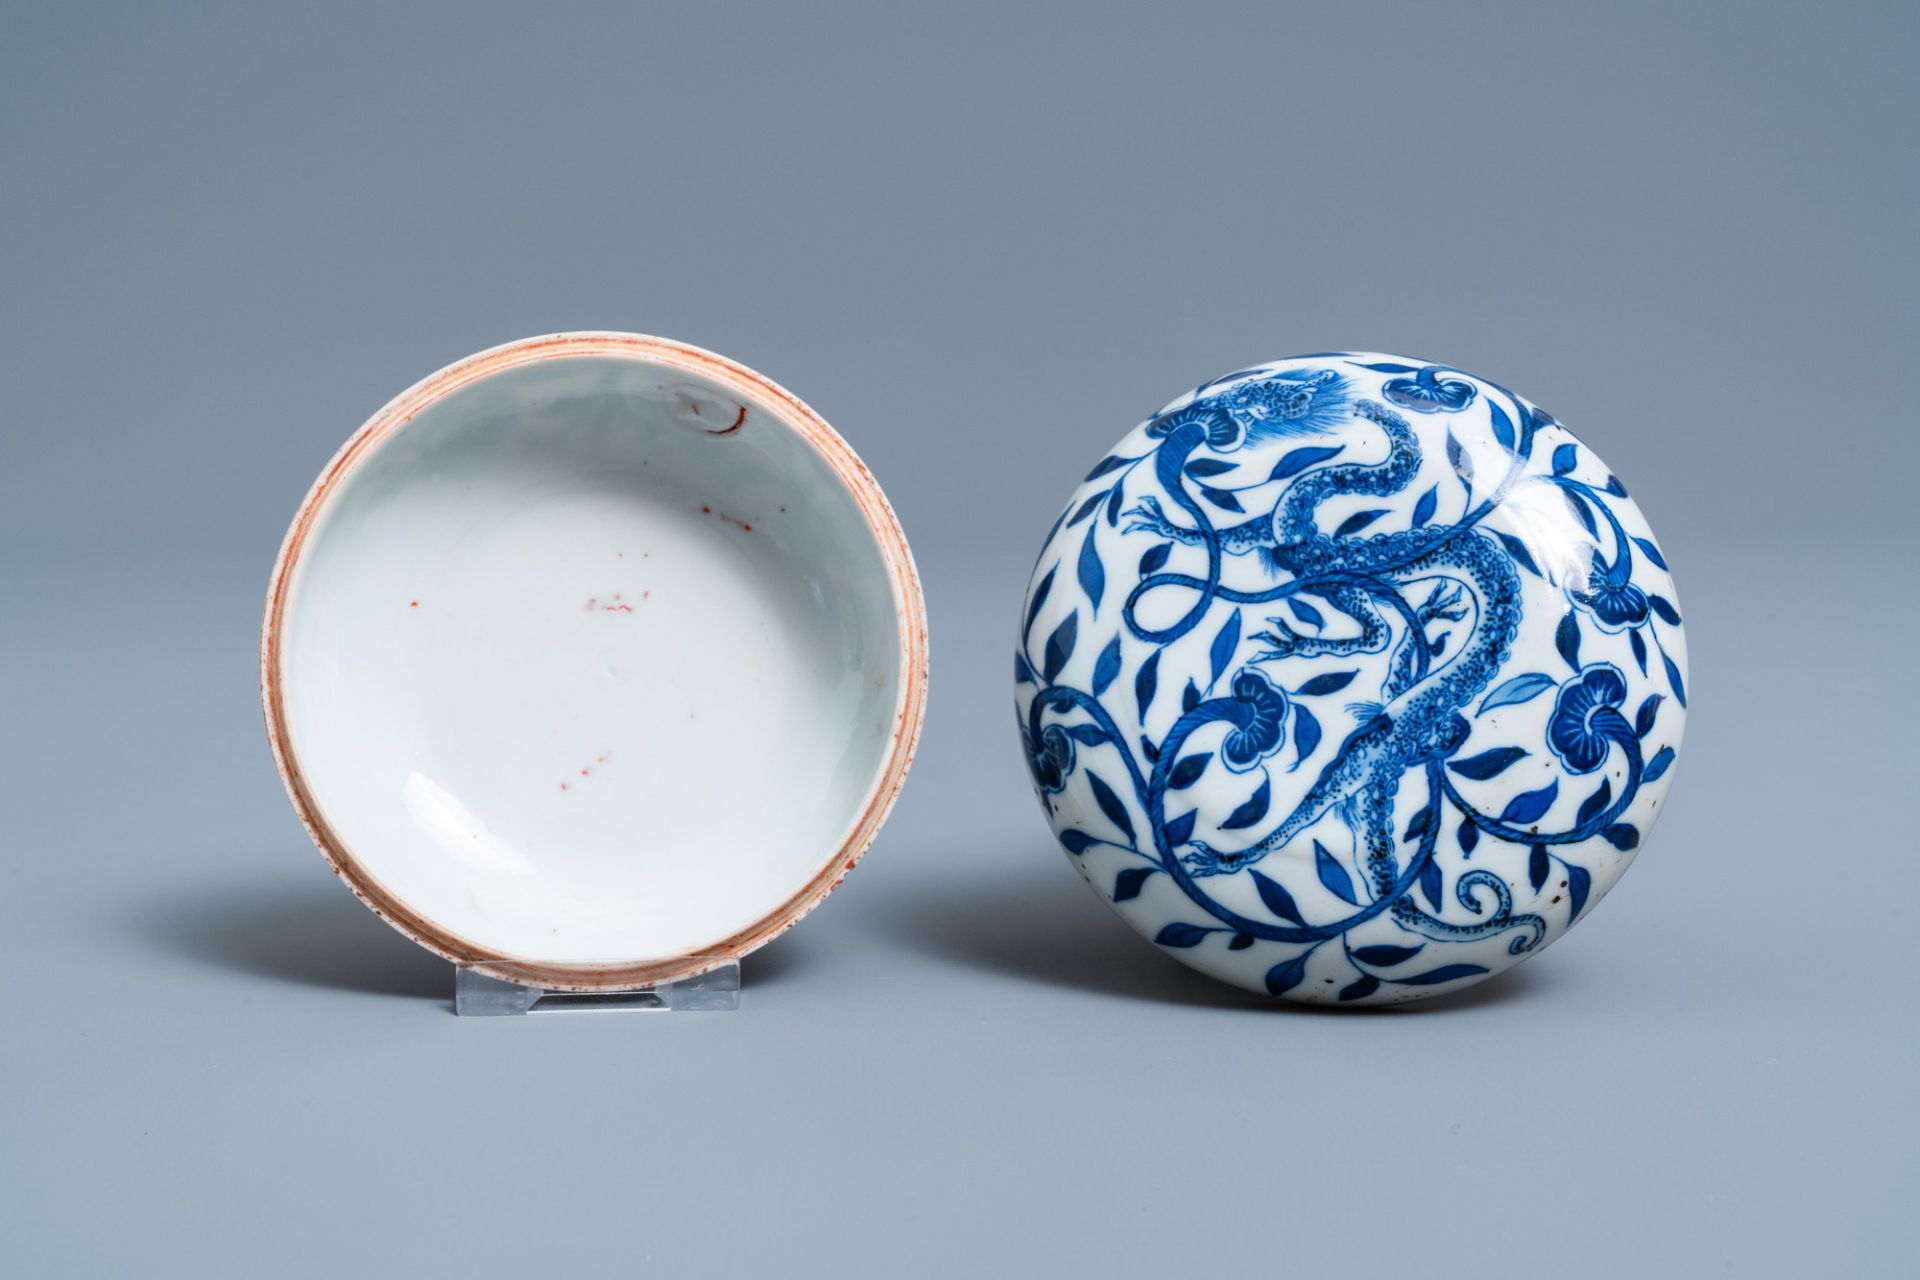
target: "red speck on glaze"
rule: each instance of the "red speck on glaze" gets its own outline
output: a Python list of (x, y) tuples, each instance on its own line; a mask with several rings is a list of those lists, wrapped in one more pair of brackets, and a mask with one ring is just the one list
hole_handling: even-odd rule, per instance
[(410, 608), (419, 608), (419, 602), (418, 599), (410, 601)]
[(564, 782), (559, 784), (559, 789), (564, 792), (569, 790), (568, 784)]
[(580, 776), (589, 776), (590, 770), (584, 767), (579, 770)]
[(710, 506), (703, 506), (702, 511), (707, 514), (716, 515), (722, 520), (735, 526), (745, 532), (751, 532), (753, 528), (750, 524), (724, 512), (714, 512)]

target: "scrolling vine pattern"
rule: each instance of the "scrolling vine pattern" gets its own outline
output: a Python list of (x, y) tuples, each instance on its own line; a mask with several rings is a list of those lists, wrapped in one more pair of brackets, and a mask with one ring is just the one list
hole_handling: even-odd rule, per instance
[[(1050, 534), (1029, 593), (1014, 667), (1030, 772), (1068, 853), (1116, 852), (1110, 900), (1132, 904), (1158, 882), (1175, 889), (1153, 940), (1196, 960), (1212, 947), (1259, 956), (1258, 966), (1211, 956), (1211, 967), (1275, 995), (1356, 1002), (1411, 998), (1512, 964), (1578, 919), (1595, 895), (1595, 862), (1636, 849), (1657, 798), (1646, 794), (1673, 766), (1686, 700), (1681, 624), (1663, 559), (1618, 480), (1551, 416), (1495, 383), (1444, 366), (1328, 353), (1227, 374), (1158, 414), (1097, 464)], [(1528, 705), (1549, 710), (1534, 742), (1504, 741)], [(1551, 650), (1538, 641), (1550, 625), (1527, 614), (1556, 600)], [(1516, 849), (1508, 875), (1488, 865), (1495, 844)]]

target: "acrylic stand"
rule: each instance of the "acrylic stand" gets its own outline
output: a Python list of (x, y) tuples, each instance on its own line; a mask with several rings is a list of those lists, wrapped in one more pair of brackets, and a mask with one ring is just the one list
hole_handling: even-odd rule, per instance
[(625, 991), (599, 992), (549, 991), (491, 977), (466, 966), (455, 966), (455, 1013), (461, 1016), (499, 1016), (562, 1011), (619, 1012), (732, 1011), (739, 1007), (740, 965), (731, 958), (717, 968), (687, 979)]

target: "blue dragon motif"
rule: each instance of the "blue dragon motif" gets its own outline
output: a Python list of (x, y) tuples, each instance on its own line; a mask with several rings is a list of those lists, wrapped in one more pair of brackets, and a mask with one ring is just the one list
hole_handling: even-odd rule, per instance
[[(1142, 895), (1160, 875), (1178, 896), (1156, 898), (1158, 912), (1189, 908), (1154, 931), (1154, 940), (1223, 977), (1282, 996), (1355, 1002), (1410, 998), (1493, 972), (1565, 929), (1626, 865), (1675, 753), (1685, 700), (1679, 611), (1635, 577), (1642, 562), (1664, 575), (1666, 566), (1617, 479), (1581, 480), (1582, 448), (1552, 417), (1494, 383), (1437, 365), (1324, 355), (1216, 378), (1154, 418), (1096, 468), (1049, 538), (1029, 597), (1016, 668), (1028, 760), (1069, 854), (1107, 851), (1120, 861), (1112, 897), (1142, 927), (1158, 919)], [(1120, 542), (1145, 542), (1135, 579), (1105, 623), (1111, 633), (1082, 682), (1065, 674), (1101, 615)], [(1627, 639), (1625, 658), (1649, 682), (1649, 647), (1659, 655), (1667, 693), (1648, 693), (1628, 720), (1629, 677), (1617, 662), (1581, 662), (1582, 635), (1595, 647)], [(1513, 743), (1473, 752), (1549, 689), (1557, 690), (1540, 753)], [(1351, 727), (1325, 752), (1318, 700), (1354, 685), (1366, 673), (1373, 699), (1346, 704)], [(1600, 773), (1603, 780), (1570, 817), (1552, 822), (1562, 780)], [(1192, 670), (1170, 726), (1153, 735), (1163, 676)], [(1483, 840), (1515, 848), (1515, 875), (1468, 863)], [(1552, 769), (1494, 813), (1474, 798)], [(1545, 651), (1572, 670), (1564, 681), (1535, 670), (1499, 678)], [(1565, 601), (1553, 627), (1528, 623), (1541, 598)], [(1351, 854), (1335, 855), (1316, 833), (1345, 830)], [(1464, 958), (1426, 968), (1435, 946), (1455, 946)], [(1642, 744), (1659, 726), (1672, 740), (1649, 757)], [(1277, 874), (1262, 868), (1278, 850), (1291, 854)], [(1564, 437), (1541, 466), (1535, 445)], [(1276, 772), (1290, 733), (1296, 761)], [(1069, 561), (1078, 591), (1056, 582)], [(1232, 779), (1258, 776), (1251, 795)], [(1170, 817), (1175, 797), (1196, 803)]]

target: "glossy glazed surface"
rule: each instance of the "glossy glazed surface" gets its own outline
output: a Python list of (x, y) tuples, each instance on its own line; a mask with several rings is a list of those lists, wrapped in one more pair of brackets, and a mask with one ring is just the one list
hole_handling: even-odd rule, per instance
[(924, 647), (918, 592), (898, 529), (863, 468), (821, 422), (770, 384), (701, 351), (617, 335), (571, 335), (487, 353), (477, 377), (437, 376), (443, 385), (346, 451), (296, 524), (268, 620), (269, 717), (297, 800), (342, 874), (395, 924), (455, 958), (501, 961), (555, 986), (622, 985), (643, 968), (652, 980), (757, 946), (819, 899), (869, 840), (899, 783), (918, 723)]
[(1400, 356), (1336, 353), (1286, 360), (1214, 379), (1141, 425), (1094, 467), (1050, 534), (1028, 592), (1016, 665), (1016, 704), (1029, 768), (1058, 837), (1085, 877), (1135, 928), (1189, 965), (1246, 988), (1298, 1000), (1359, 1004), (1411, 1000), (1479, 981), (1538, 951), (1593, 908), (1630, 863), (1664, 797), (1684, 729), (1686, 661), (1681, 619), (1668, 567), (1639, 510), (1599, 458), (1543, 410), (1486, 379)]

